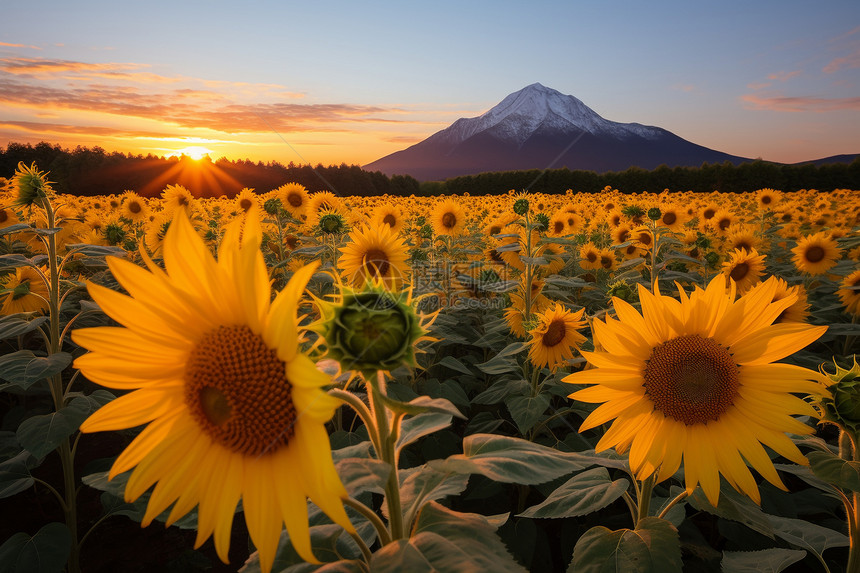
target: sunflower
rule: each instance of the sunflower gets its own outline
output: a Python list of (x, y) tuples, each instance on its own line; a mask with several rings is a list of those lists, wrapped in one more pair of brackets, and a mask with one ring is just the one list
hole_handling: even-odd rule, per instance
[(631, 234), (632, 228), (626, 223), (621, 223), (612, 229), (611, 234), (612, 240), (614, 245), (619, 245), (631, 240)]
[(121, 206), (121, 213), (123, 217), (135, 223), (139, 223), (145, 221), (149, 214), (149, 209), (144, 198), (132, 191), (126, 191), (121, 197), (122, 201)]
[(21, 222), (19, 217), (15, 210), (10, 207), (6, 207), (4, 208), (0, 208), (0, 228), (2, 228), (13, 225), (18, 224)]
[(402, 210), (398, 205), (383, 203), (375, 210), (372, 221), (376, 226), (386, 225), (390, 227), (393, 234), (397, 236), (403, 228), (405, 223)]
[(781, 191), (769, 188), (762, 188), (757, 191), (756, 197), (759, 209), (766, 210), (772, 210), (779, 202), (782, 197)]
[(581, 432), (615, 420), (596, 446), (598, 452), (613, 447), (620, 453), (629, 451), (629, 463), (639, 480), (655, 474), (658, 483), (678, 471), (683, 457), (686, 491), (691, 493), (699, 483), (711, 504), (718, 505), (721, 473), (731, 485), (759, 504), (760, 494), (747, 462), (772, 484), (786, 490), (762, 444), (800, 465), (809, 462), (784, 433), (809, 434), (814, 430), (793, 418), (792, 414), (817, 415), (812, 406), (792, 393), (819, 393), (824, 378), (819, 373), (789, 364), (772, 363), (807, 346), (824, 334), (826, 327), (795, 323), (773, 325), (773, 320), (795, 300), (793, 296), (771, 303), (776, 283), (772, 278), (755, 294), (735, 298), (734, 288), (726, 289), (723, 277), (715, 277), (705, 290), (698, 288), (688, 296), (681, 290), (681, 301), (638, 286), (643, 314), (616, 297), (612, 300), (618, 319), (594, 320), (595, 347), (603, 350), (582, 353), (595, 368), (577, 372), (564, 378), (565, 383), (593, 385), (571, 394), (571, 399), (600, 404), (582, 423)]
[(465, 230), (465, 215), (460, 204), (449, 198), (435, 206), (430, 217), (433, 230), (436, 235), (445, 235), (456, 236), (462, 234)]
[(548, 367), (554, 370), (559, 366), (564, 364), (565, 360), (573, 358), (573, 349), (579, 350), (582, 344), (587, 339), (577, 331), (585, 326), (587, 322), (583, 320), (584, 308), (575, 313), (568, 310), (560, 303), (556, 303), (554, 308), (549, 308), (537, 315), (537, 326), (530, 331), (531, 338), (529, 342), (529, 359), (537, 368)]
[(161, 198), (164, 211), (171, 213), (179, 208), (190, 209), (194, 202), (194, 198), (191, 192), (186, 188), (181, 185), (169, 185), (162, 191)]
[(726, 278), (727, 282), (734, 282), (737, 286), (737, 290), (739, 294), (744, 294), (757, 283), (760, 281), (761, 277), (765, 270), (765, 265), (764, 263), (765, 255), (759, 255), (754, 248), (750, 251), (742, 250), (734, 250), (729, 259), (723, 263), (722, 269), (722, 273)]
[(860, 316), (860, 269), (845, 277), (836, 293), (839, 297), (846, 311), (856, 316)]
[(342, 254), (338, 260), (338, 267), (351, 285), (357, 288), (362, 288), (369, 279), (381, 279), (388, 288), (398, 288), (402, 285), (409, 267), (407, 259), (407, 247), (403, 239), (394, 234), (389, 226), (385, 225), (380, 226), (370, 225), (352, 230), (349, 235), (349, 243), (340, 249)]
[(341, 199), (331, 192), (327, 191), (320, 191), (313, 194), (308, 201), (308, 206), (306, 211), (307, 215), (307, 223), (309, 227), (315, 226), (322, 212), (327, 210), (331, 211), (346, 212), (347, 210)]
[(245, 187), (235, 196), (234, 201), (235, 209), (240, 212), (247, 212), (255, 205), (259, 205), (259, 198), (253, 189)]
[(7, 315), (24, 312), (45, 311), (48, 307), (49, 292), (45, 276), (47, 269), (43, 267), (40, 272), (29, 266), (16, 267), (15, 272), (10, 272), (4, 279), (0, 279), (0, 290), (10, 290), (5, 294), (0, 295), (0, 315)]
[(681, 231), (686, 220), (686, 216), (679, 206), (671, 204), (664, 204), (659, 207), (661, 211), (661, 217), (658, 221), (658, 225), (666, 227), (674, 231)]
[(275, 195), (281, 202), (283, 208), (293, 217), (297, 219), (301, 217), (307, 211), (309, 199), (307, 190), (303, 185), (296, 183), (288, 183), (279, 187), (275, 191)]
[(755, 230), (751, 225), (734, 225), (729, 229), (727, 237), (725, 241), (725, 247), (727, 251), (740, 250), (750, 251), (754, 250), (761, 251), (764, 243), (763, 239), (755, 234)]
[[(772, 302), (777, 302), (783, 299), (794, 296), (796, 300), (793, 304), (784, 310), (774, 320), (774, 324), (794, 322), (805, 322), (809, 314), (809, 307), (807, 293), (802, 285), (789, 286), (787, 282), (780, 278), (775, 278), (776, 286), (772, 296)], [(748, 295), (754, 295), (754, 293), (763, 288), (769, 283), (765, 282), (760, 282), (750, 289)]]
[(835, 240), (827, 232), (819, 232), (799, 239), (797, 244), (791, 251), (794, 255), (792, 260), (799, 271), (812, 275), (823, 274), (835, 265), (840, 256), (840, 251)]
[(579, 260), (580, 267), (584, 270), (594, 270), (602, 267), (600, 259), (601, 255), (601, 250), (589, 241), (580, 248), (579, 254), (580, 262)]
[(306, 502), (307, 496), (344, 529), (353, 531), (340, 500), (348, 495), (335, 472), (325, 426), (339, 403), (321, 389), (330, 381), (300, 349), (296, 308), (315, 265), (304, 266), (272, 302), (265, 264), (259, 248), (262, 235), (256, 211), (252, 210), (242, 231), (238, 221), (228, 227), (216, 262), (181, 210), (164, 239), (165, 272), (140, 250), (150, 272), (122, 259), (108, 258), (108, 266), (130, 297), (91, 283), (88, 292), (106, 313), (123, 326), (74, 330), (73, 341), (91, 351), (76, 360), (75, 365), (91, 381), (114, 389), (133, 390), (102, 407), (80, 426), (83, 432), (117, 430), (149, 424), (115, 461), (108, 476), (112, 478), (135, 467), (125, 488), (126, 501), (133, 501), (155, 484), (142, 522), (144, 526), (172, 505), (168, 526), (198, 505), (197, 548), (214, 533), (215, 551), (227, 563), (233, 515), (241, 497), (250, 537), (259, 552), (263, 571), (270, 571), (284, 523), (296, 551), (307, 561), (316, 562), (310, 547)]

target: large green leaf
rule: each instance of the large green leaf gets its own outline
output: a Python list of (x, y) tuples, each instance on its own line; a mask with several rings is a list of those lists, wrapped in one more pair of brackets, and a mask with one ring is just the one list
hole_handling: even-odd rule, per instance
[(24, 533), (17, 533), (5, 541), (0, 548), (0, 573), (15, 573), (19, 572), (36, 573), (58, 573), (63, 571), (71, 548), (72, 538), (66, 525), (59, 523), (53, 522), (45, 525), (32, 537)]
[(510, 344), (491, 359), (483, 363), (476, 365), (479, 369), (488, 374), (494, 375), (516, 370), (516, 362), (512, 357), (522, 351), (527, 345), (523, 342), (515, 342)]
[(814, 524), (804, 520), (768, 515), (775, 535), (783, 539), (792, 545), (811, 551), (821, 556), (826, 549), (833, 547), (846, 547), (851, 544), (848, 536), (840, 532)]
[(806, 555), (806, 551), (778, 548), (771, 548), (766, 550), (743, 552), (734, 552), (724, 551), (721, 563), (721, 568), (724, 573), (779, 573), (791, 565), (803, 559)]
[(335, 467), (340, 479), (350, 495), (354, 497), (361, 493), (369, 491), (376, 493), (384, 494), (385, 485), (389, 478), (392, 466), (380, 460), (365, 458), (346, 458), (336, 462)]
[(2, 372), (2, 378), (16, 386), (26, 389), (41, 380), (63, 371), (72, 362), (72, 356), (64, 352), (59, 352), (46, 357), (36, 356), (31, 350), (22, 350), (0, 356), (0, 372)]
[(19, 313), (0, 317), (0, 340), (12, 338), (22, 335), (34, 330), (44, 323), (48, 321), (48, 317), (41, 316), (27, 320), (28, 313)]
[(104, 390), (98, 390), (89, 396), (77, 396), (66, 406), (57, 412), (49, 414), (33, 416), (21, 423), (16, 433), (16, 437), (23, 448), (30, 452), (36, 457), (43, 457), (55, 449), (66, 439), (79, 429), (81, 423), (102, 405), (113, 399), (113, 395)]
[(39, 465), (39, 460), (27, 451), (22, 451), (17, 455), (1, 463), (0, 464), (0, 499), (12, 496), (30, 487), (34, 484), (34, 480), (31, 474), (30, 470)]
[(527, 381), (520, 379), (510, 379), (497, 382), (473, 398), (471, 403), (478, 404), (494, 404), (502, 401), (511, 396), (520, 396), (530, 392), (532, 388)]
[(807, 454), (812, 472), (819, 478), (842, 489), (860, 493), (860, 462), (845, 460), (839, 456), (830, 452), (820, 451), (814, 451)]
[(462, 493), (467, 488), (469, 476), (462, 474), (443, 473), (436, 470), (426, 464), (415, 468), (400, 470), (399, 475), (401, 479), (400, 495), (404, 518), (404, 523), (409, 527), (411, 521), (425, 503), (441, 499), (448, 496)]
[(575, 452), (563, 452), (518, 438), (491, 434), (473, 434), (464, 438), (463, 445), (464, 453), (451, 456), (444, 460), (434, 460), (428, 463), (436, 470), (445, 473), (481, 474), (495, 481), (528, 485), (543, 483), (559, 477), (594, 465), (593, 461)]
[(603, 467), (596, 467), (578, 474), (566, 482), (550, 494), (545, 501), (524, 511), (518, 516), (533, 518), (561, 518), (585, 515), (602, 509), (623, 495), (629, 486), (629, 481), (625, 479), (611, 480), (607, 469)]
[(701, 488), (697, 487), (686, 501), (697, 510), (704, 511), (720, 517), (741, 523), (754, 530), (774, 540), (774, 531), (768, 516), (762, 511), (760, 507), (747, 497), (739, 493), (732, 487), (723, 482), (717, 507), (711, 505)]
[(371, 561), (371, 573), (461, 573), (465, 571), (491, 571), (495, 573), (525, 573), (525, 569), (513, 560), (506, 547), (495, 533), (495, 528), (484, 516), (455, 512), (431, 501), (421, 509), (412, 537), (390, 543), (376, 552)]
[(513, 419), (522, 435), (526, 435), (543, 416), (550, 404), (550, 396), (547, 394), (539, 394), (536, 396), (512, 396), (505, 400), (507, 406)]
[(420, 438), (450, 425), (452, 421), (452, 417), (449, 413), (430, 412), (426, 412), (406, 419), (402, 422), (400, 434), (396, 446), (398, 451), (407, 445), (414, 442)]
[(682, 571), (681, 549), (678, 533), (674, 526), (667, 521), (654, 517), (648, 517), (641, 520), (635, 530), (625, 529), (613, 531), (601, 526), (593, 527), (580, 537), (575, 546), (573, 559), (568, 570), (569, 573), (670, 573)]
[(456, 358), (452, 356), (445, 356), (436, 364), (444, 366), (452, 370), (468, 375), (473, 375), (473, 373), (470, 368), (469, 368)]

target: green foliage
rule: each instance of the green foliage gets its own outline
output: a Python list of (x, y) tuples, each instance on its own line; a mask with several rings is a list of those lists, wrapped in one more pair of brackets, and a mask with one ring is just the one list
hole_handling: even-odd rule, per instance
[(642, 519), (634, 530), (626, 529), (613, 531), (601, 526), (590, 529), (579, 539), (574, 550), (574, 557), (568, 573), (680, 573), (682, 566), (680, 542), (677, 529), (670, 522), (654, 517), (649, 517)]

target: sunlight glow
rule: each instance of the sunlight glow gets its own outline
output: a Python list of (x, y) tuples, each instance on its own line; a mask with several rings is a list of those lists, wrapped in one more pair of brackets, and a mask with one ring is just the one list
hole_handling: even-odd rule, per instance
[(189, 146), (169, 154), (168, 157), (177, 157), (183, 155), (195, 160), (199, 160), (213, 151), (208, 148), (200, 146)]

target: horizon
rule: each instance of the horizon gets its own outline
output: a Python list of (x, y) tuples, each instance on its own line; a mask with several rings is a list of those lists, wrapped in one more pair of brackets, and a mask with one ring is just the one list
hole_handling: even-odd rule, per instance
[[(264, 1), (244, 10), (220, 1), (201, 9), (159, 2), (131, 9), (96, 0), (77, 6), (45, 1), (7, 8), (8, 22), (25, 22), (39, 14), (35, 26), (8, 27), (0, 35), (0, 144), (45, 142), (68, 149), (80, 146), (137, 155), (178, 155), (303, 165), (364, 165), (419, 142), (461, 118), (477, 117), (525, 86), (538, 83), (577, 98), (607, 120), (658, 126), (698, 145), (737, 156), (792, 164), (860, 151), (860, 25), (860, 6), (853, 2), (829, 2), (827, 10), (809, 13), (800, 2), (729, 3), (715, 16), (704, 7), (668, 1), (650, 9), (628, 1), (622, 7), (574, 6), (543, 2), (524, 10), (506, 10), (505, 5), (444, 3), (417, 7), (380, 3), (360, 8), (344, 2), (326, 13), (311, 6), (285, 7)], [(160, 33), (156, 43), (150, 33), (128, 33), (127, 21)], [(540, 42), (516, 33), (540, 29)]]

